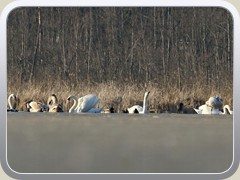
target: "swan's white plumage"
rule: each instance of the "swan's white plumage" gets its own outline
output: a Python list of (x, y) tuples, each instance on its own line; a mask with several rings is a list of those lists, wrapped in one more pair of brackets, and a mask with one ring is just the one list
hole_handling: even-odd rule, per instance
[(77, 112), (77, 107), (78, 103), (77, 102), (78, 100), (76, 96), (71, 95), (71, 97), (70, 95), (67, 99), (70, 103), (71, 98), (73, 100), (73, 104), (71, 108), (69, 109), (69, 113), (72, 113)]
[(229, 105), (224, 105), (223, 110), (223, 112), (219, 110), (218, 114), (228, 114), (228, 113), (232, 115), (233, 113), (233, 111), (231, 110)]
[(131, 114), (135, 113), (136, 109), (138, 111), (136, 112), (140, 112), (138, 113), (143, 112), (143, 107), (139, 105), (135, 105), (129, 108), (128, 109), (129, 114)]
[(15, 94), (11, 94), (10, 96), (9, 94), (8, 100), (8, 104), (10, 109), (6, 110), (8, 111), (17, 112), (16, 108), (16, 104), (14, 106), (12, 101), (15, 101), (14, 103), (16, 103), (16, 98), (17, 99)]
[(101, 101), (99, 100), (101, 99), (97, 98), (94, 94), (88, 94), (90, 95), (86, 95), (78, 99), (77, 113), (78, 112), (88, 112), (93, 108), (95, 108), (96, 104)]
[(73, 105), (70, 109), (69, 111), (70, 113), (72, 112), (79, 113), (83, 112), (96, 113), (100, 113), (103, 108), (103, 106), (102, 106), (99, 108), (94, 107), (100, 102), (100, 99), (95, 96), (97, 95), (91, 94), (88, 95), (86, 95), (78, 99), (77, 98), (76, 96), (70, 96), (69, 95), (68, 100), (72, 99), (74, 100), (74, 104)]
[(146, 92), (145, 91), (143, 103), (143, 107), (139, 105), (135, 105), (127, 109), (129, 114), (131, 114), (135, 113), (136, 109), (138, 113), (143, 114), (147, 113), (148, 112), (147, 107), (148, 109), (147, 99), (150, 92), (150, 91)]
[(202, 104), (199, 108), (199, 109), (192, 108), (198, 113), (196, 114), (212, 114), (211, 110), (212, 112), (212, 108), (205, 104), (203, 106)]
[(219, 97), (210, 97), (206, 102), (205, 104), (199, 107), (199, 109), (192, 108), (199, 114), (220, 114), (219, 109), (220, 108), (222, 107), (223, 103), (222, 99)]

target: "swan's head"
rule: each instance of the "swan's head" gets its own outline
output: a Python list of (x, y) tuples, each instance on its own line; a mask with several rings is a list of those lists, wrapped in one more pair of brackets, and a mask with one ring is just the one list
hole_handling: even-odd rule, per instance
[(146, 93), (145, 91), (144, 97), (148, 97), (148, 96), (150, 92), (151, 91), (147, 91)]
[(71, 102), (70, 101), (72, 97), (73, 96), (69, 96), (67, 99), (67, 102)]
[(20, 101), (19, 97), (18, 99), (14, 93), (13, 93), (9, 95), (8, 99), (9, 107), (11, 103), (12, 108), (15, 109), (16, 109), (17, 103), (18, 105)]
[(66, 103), (67, 107), (69, 108), (69, 107), (71, 103), (71, 98), (73, 100), (75, 104), (76, 104), (78, 100), (76, 96), (71, 95), (69, 96), (68, 97)]
[(51, 97), (57, 101), (57, 96), (54, 94), (52, 94)]
[(16, 95), (13, 93), (14, 94), (10, 94), (9, 97), (12, 98), (16, 99)]
[(52, 94), (48, 99), (47, 105), (48, 104), (50, 106), (51, 106), (58, 103), (58, 100), (56, 95), (54, 94)]

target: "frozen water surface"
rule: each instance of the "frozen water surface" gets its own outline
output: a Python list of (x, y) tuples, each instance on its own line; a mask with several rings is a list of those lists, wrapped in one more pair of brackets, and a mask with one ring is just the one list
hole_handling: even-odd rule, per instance
[(28, 113), (24, 112), (12, 113), (7, 113), (7, 159), (10, 166), (13, 170), (22, 173), (219, 173), (228, 169), (232, 163), (233, 155), (233, 115), (208, 115), (186, 114), (151, 114), (143, 115), (135, 114), (131, 115), (125, 114), (80, 114), (58, 113)]

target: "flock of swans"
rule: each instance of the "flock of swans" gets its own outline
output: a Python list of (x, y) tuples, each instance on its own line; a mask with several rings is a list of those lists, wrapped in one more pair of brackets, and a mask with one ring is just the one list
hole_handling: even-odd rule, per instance
[[(95, 106), (100, 102), (100, 99), (96, 97), (97, 96), (93, 94), (89, 94), (82, 97), (78, 98), (77, 97), (72, 95), (67, 98), (67, 102), (70, 103), (71, 100), (73, 100), (73, 104), (69, 110), (68, 112), (71, 113), (103, 113), (101, 112), (113, 113), (114, 109), (112, 108), (108, 109), (104, 109), (104, 106), (98, 107)], [(225, 105), (223, 106), (223, 100), (219, 97), (210, 97), (203, 106), (202, 104), (198, 109), (193, 108), (196, 112), (198, 114), (233, 114), (233, 111), (231, 110), (229, 105)], [(28, 112), (64, 112), (63, 109), (62, 105), (58, 103), (58, 99), (56, 95), (52, 94), (48, 99), (47, 101), (47, 105), (40, 102), (34, 101), (30, 101), (26, 102), (26, 107)], [(148, 113), (148, 105), (147, 101), (150, 91), (148, 91), (144, 93), (143, 106), (137, 105), (130, 107), (123, 111), (125, 113), (133, 114), (134, 113), (144, 114)], [(12, 94), (8, 97), (8, 101), (9, 109), (6, 111), (17, 112), (19, 111), (16, 109), (16, 102), (15, 104), (13, 103), (17, 101), (15, 100), (17, 99), (15, 94)], [(183, 108), (183, 103), (180, 103), (177, 108), (177, 111), (182, 108)], [(221, 111), (222, 107), (223, 107), (223, 112)]]

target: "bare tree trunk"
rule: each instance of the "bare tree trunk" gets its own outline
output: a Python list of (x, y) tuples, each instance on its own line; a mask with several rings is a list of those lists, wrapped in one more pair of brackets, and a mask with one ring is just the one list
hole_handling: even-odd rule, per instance
[(87, 80), (89, 86), (90, 83), (90, 65), (91, 55), (92, 51), (91, 53), (92, 38), (92, 8), (90, 8), (89, 15), (89, 39), (88, 50), (87, 65)]
[(41, 12), (39, 7), (38, 9), (38, 25), (36, 37), (36, 42), (34, 48), (33, 58), (32, 62), (32, 66), (29, 78), (29, 82), (32, 83), (33, 83), (33, 79), (35, 71), (36, 66), (37, 56), (38, 48), (39, 48), (41, 44), (40, 37), (41, 39), (41, 34), (40, 30), (41, 26)]

